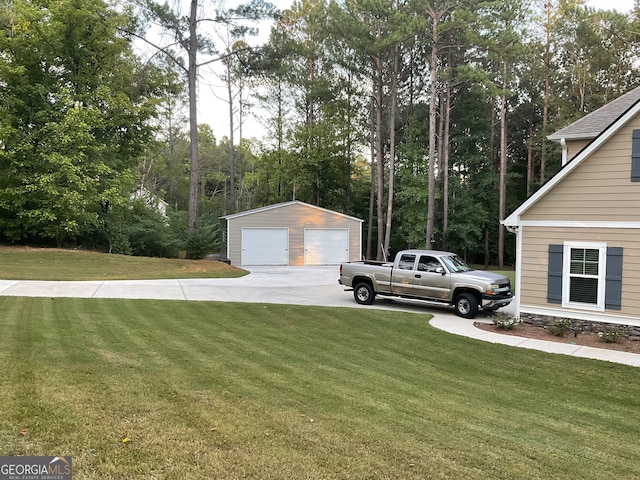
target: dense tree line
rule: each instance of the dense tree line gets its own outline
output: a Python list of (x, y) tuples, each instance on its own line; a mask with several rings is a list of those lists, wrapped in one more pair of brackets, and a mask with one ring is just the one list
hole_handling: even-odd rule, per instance
[[(198, 20), (193, 5), (189, 18), (152, 2), (111, 6), (98, 0), (13, 0), (0, 11), (0, 215), (0, 240), (12, 242), (54, 242), (60, 245), (79, 244), (126, 253), (173, 255), (179, 250), (206, 251), (206, 239), (216, 235), (218, 216), (271, 203), (298, 199), (365, 219), (366, 257), (378, 257), (400, 248), (430, 246), (458, 251), (474, 262), (504, 264), (514, 258), (512, 240), (498, 222), (559, 169), (560, 149), (546, 140), (547, 135), (638, 85), (639, 6), (627, 13), (589, 9), (579, 0), (488, 1), (462, 0), (297, 0), (275, 20), (268, 43), (250, 49), (248, 38), (254, 31), (246, 22), (274, 13), (263, 1)], [(145, 37), (143, 19), (163, 25), (186, 51), (224, 64), (223, 79), (227, 87), (229, 131), (217, 133), (201, 123), (194, 132), (192, 81), (199, 65), (167, 43), (144, 62), (136, 55), (132, 40)], [(251, 107), (269, 132), (263, 141), (243, 138), (241, 125)], [(164, 217), (130, 195), (137, 189), (168, 202), (168, 214)], [(208, 21), (208, 29), (196, 30), (199, 20)]]

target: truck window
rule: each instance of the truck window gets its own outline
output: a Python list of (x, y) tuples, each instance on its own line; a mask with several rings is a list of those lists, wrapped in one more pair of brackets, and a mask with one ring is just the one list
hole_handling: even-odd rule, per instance
[(437, 268), (441, 266), (440, 262), (434, 257), (430, 256), (424, 256), (424, 255), (420, 257), (418, 265), (418, 271), (431, 272), (436, 273)]
[(403, 254), (400, 258), (398, 265), (399, 270), (400, 269), (409, 270), (413, 270), (416, 257), (415, 255), (411, 254)]
[(453, 273), (460, 272), (467, 272), (473, 269), (467, 265), (461, 258), (456, 255), (455, 256), (443, 257), (442, 258), (443, 261), (449, 270), (449, 271)]

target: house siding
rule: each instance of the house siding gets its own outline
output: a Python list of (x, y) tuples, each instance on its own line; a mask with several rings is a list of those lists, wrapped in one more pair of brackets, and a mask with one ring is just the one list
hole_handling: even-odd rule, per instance
[(629, 205), (640, 205), (640, 182), (631, 182), (631, 154), (633, 130), (640, 128), (640, 118), (635, 118), (621, 129), (557, 185), (527, 210), (522, 219), (529, 221), (541, 221), (546, 220), (578, 222), (583, 221), (633, 222), (640, 221), (640, 208), (629, 208)]
[(358, 219), (301, 203), (291, 203), (258, 210), (227, 219), (227, 238), (229, 259), (233, 265), (240, 265), (242, 258), (242, 228), (289, 228), (289, 265), (300, 266), (305, 265), (304, 248), (304, 232), (305, 228), (348, 229), (349, 233), (349, 261), (361, 260), (361, 223)]
[[(558, 308), (558, 306), (547, 301), (547, 279), (548, 253), (550, 244), (562, 244), (566, 241), (576, 241), (605, 242), (608, 247), (620, 247), (624, 248), (623, 265), (623, 279), (620, 311), (607, 309), (600, 316), (619, 316), (640, 319), (640, 298), (637, 293), (640, 289), (640, 244), (637, 240), (640, 234), (640, 230), (631, 228), (564, 228), (527, 226), (522, 228), (522, 242), (520, 296), (520, 304), (522, 309), (529, 310), (539, 307), (544, 308)], [(571, 309), (563, 308), (564, 315), (570, 316)], [(582, 313), (582, 310), (575, 310), (576, 313)]]
[(567, 157), (570, 161), (574, 157), (587, 145), (592, 141), (590, 140), (574, 140), (570, 141), (567, 141)]

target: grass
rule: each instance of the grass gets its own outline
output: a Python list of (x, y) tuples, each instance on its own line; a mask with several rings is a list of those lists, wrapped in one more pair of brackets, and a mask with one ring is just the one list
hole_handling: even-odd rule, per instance
[(221, 262), (206, 260), (192, 260), (137, 257), (78, 250), (23, 248), (25, 247), (0, 247), (0, 278), (12, 280), (64, 280), (81, 281), (100, 280), (200, 278), (238, 277), (245, 275), (246, 271)]
[(385, 311), (251, 304), (125, 300), (24, 298), (0, 297), (0, 412), (0, 455), (73, 455), (75, 479), (199, 479), (203, 478), (312, 479), (519, 479), (631, 479), (640, 477), (639, 447), (640, 369), (486, 343), (437, 331), (428, 325), (428, 315)]

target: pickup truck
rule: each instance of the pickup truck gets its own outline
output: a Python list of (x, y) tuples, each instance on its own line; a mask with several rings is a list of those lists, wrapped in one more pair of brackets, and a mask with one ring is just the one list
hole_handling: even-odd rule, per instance
[(497, 273), (472, 269), (456, 254), (449, 252), (426, 250), (405, 250), (398, 252), (393, 263), (369, 261), (349, 262), (340, 264), (340, 274), (339, 283), (347, 287), (347, 291), (353, 290), (355, 301), (360, 304), (369, 305), (374, 301), (376, 295), (409, 298), (449, 304), (454, 306), (457, 315), (466, 318), (474, 318), (480, 308), (490, 312), (509, 304), (513, 297), (510, 281), (506, 276)]

